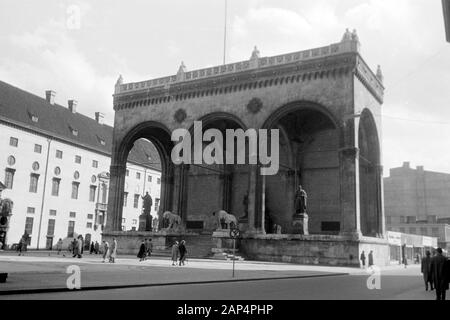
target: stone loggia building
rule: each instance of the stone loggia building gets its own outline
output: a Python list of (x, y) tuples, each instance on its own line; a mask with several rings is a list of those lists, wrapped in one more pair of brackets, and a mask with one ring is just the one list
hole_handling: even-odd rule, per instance
[[(358, 265), (360, 252), (373, 250), (378, 264), (387, 264), (388, 256), (384, 226), (381, 155), (381, 108), (384, 88), (381, 70), (373, 73), (360, 55), (360, 43), (356, 32), (347, 31), (341, 41), (324, 47), (270, 57), (261, 57), (256, 47), (249, 60), (188, 72), (183, 63), (176, 75), (134, 83), (124, 83), (121, 76), (115, 86), (114, 103), (115, 117), (109, 200), (106, 238), (119, 237), (119, 248), (137, 248), (139, 243), (120, 231), (126, 158), (135, 140), (145, 138), (153, 142), (160, 154), (162, 165), (161, 211), (169, 210), (179, 215), (187, 229), (204, 235), (216, 228), (211, 217), (213, 211), (223, 209), (241, 218), (247, 210), (248, 218), (241, 221), (240, 227), (243, 231), (239, 244), (241, 253), (252, 259), (322, 264)], [(203, 129), (214, 128), (223, 132), (227, 129), (280, 129), (280, 170), (275, 176), (263, 176), (259, 174), (261, 165), (174, 165), (170, 157), (172, 148), (171, 133), (179, 127), (192, 131), (194, 121), (202, 121)], [(293, 226), (295, 191), (300, 183), (308, 194), (309, 235), (299, 235)], [(281, 226), (281, 234), (275, 232), (273, 224)], [(248, 195), (245, 207), (243, 200)]]

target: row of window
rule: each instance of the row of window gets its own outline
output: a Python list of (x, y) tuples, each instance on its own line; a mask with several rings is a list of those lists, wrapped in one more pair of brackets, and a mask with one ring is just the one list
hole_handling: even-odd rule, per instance
[[(136, 172), (136, 176), (135, 176), (137, 180), (140, 180), (141, 178), (141, 172)], [(153, 178), (151, 175), (148, 175), (147, 177), (148, 182), (152, 182)], [(157, 178), (157, 184), (161, 184), (161, 178)], [(128, 178), (129, 174), (129, 170), (127, 169), (126, 169), (126, 175)]]
[[(10, 146), (17, 147), (18, 147), (18, 138), (12, 137), (10, 137)], [(34, 152), (37, 153), (42, 153), (42, 145), (36, 144), (34, 146)], [(56, 158), (61, 159), (63, 158), (63, 151), (59, 150), (56, 150), (55, 155)], [(77, 155), (75, 157), (75, 163), (80, 164), (81, 164), (81, 156)], [(92, 167), (97, 168), (98, 168), (98, 161), (96, 160), (92, 160)], [(15, 159), (14, 162), (15, 164)]]
[(403, 233), (416, 234), (422, 235), (435, 237), (439, 237), (439, 228), (435, 227), (431, 228), (431, 234), (429, 233), (429, 229), (425, 227), (415, 228), (417, 227), (411, 227), (407, 228), (401, 227), (399, 228), (399, 232)]
[[(26, 218), (25, 227), (25, 232), (30, 236), (32, 235), (33, 231), (34, 217), (28, 217)], [(47, 236), (54, 236), (55, 227), (56, 221), (55, 219), (49, 219), (48, 221)], [(75, 226), (75, 221), (70, 221), (68, 222), (68, 226), (67, 237), (71, 238), (72, 237), (74, 236)], [(94, 223), (90, 222), (86, 222), (86, 228), (91, 229)]]
[[(138, 208), (139, 200), (139, 198), (142, 196), (139, 194), (134, 194), (133, 202), (133, 206), (134, 208)], [(124, 192), (124, 196), (123, 205), (125, 207), (127, 206), (128, 198), (128, 192)], [(156, 198), (155, 201), (155, 211), (158, 211), (159, 203), (160, 199), (158, 198)]]
[[(33, 207), (27, 207), (27, 214), (34, 214), (35, 212), (35, 208)], [(53, 209), (50, 209), (49, 211), (49, 215), (51, 216), (55, 216), (57, 215), (57, 211)], [(69, 217), (72, 218), (76, 218), (76, 212), (69, 212)], [(87, 218), (88, 220), (92, 220), (94, 218), (93, 214), (87, 214)]]

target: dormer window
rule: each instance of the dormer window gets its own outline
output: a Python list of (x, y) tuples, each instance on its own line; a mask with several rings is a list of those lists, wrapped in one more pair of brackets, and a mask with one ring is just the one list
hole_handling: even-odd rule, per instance
[(77, 136), (78, 136), (78, 130), (72, 127), (69, 127), (71, 131), (72, 135)]
[(98, 136), (97, 137), (97, 138), (100, 144), (104, 146), (106, 145), (106, 141), (102, 138)]
[(38, 122), (39, 118), (37, 115), (32, 113), (33, 112), (28, 111), (28, 114), (31, 120), (36, 123)]

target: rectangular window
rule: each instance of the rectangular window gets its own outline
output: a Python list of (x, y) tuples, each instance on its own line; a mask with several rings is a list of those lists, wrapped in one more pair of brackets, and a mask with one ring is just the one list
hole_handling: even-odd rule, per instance
[(37, 153), (41, 153), (42, 151), (42, 146), (38, 144), (35, 144), (34, 147), (34, 152)]
[(63, 155), (63, 152), (60, 150), (56, 150), (56, 158), (61, 159), (62, 159)]
[(87, 219), (91, 220), (92, 218), (93, 220), (93, 214), (88, 214), (87, 217)]
[(90, 202), (94, 202), (95, 201), (96, 187), (96, 186), (91, 185), (90, 188), (89, 196), (89, 200)]
[(53, 209), (52, 208), (49, 212), (49, 215), (52, 216), (56, 216), (57, 215), (57, 211)]
[(77, 182), (72, 182), (72, 191), (71, 198), (74, 199), (78, 199), (78, 197), (79, 183)]
[(10, 146), (17, 147), (18, 147), (18, 138), (12, 137), (10, 137)]
[(125, 208), (127, 205), (128, 192), (124, 192), (124, 196), (123, 205)]
[(92, 222), (87, 222), (86, 227), (86, 228), (91, 229), (92, 227)]
[(35, 212), (35, 208), (33, 207), (28, 207), (27, 210), (27, 214), (34, 214)]
[(425, 235), (426, 236), (428, 234), (427, 229), (426, 227), (421, 227), (420, 230), (421, 235)]
[(132, 222), (133, 225), (137, 225), (137, 219), (133, 219)]
[(152, 177), (150, 174), (148, 177), (148, 182), (152, 182)]
[(141, 176), (141, 173), (140, 172), (136, 172), (136, 179), (139, 180), (140, 180)]
[(129, 175), (129, 171), (130, 170), (126, 169), (126, 174), (127, 178)]
[(139, 194), (135, 194), (134, 197), (134, 208), (138, 208), (139, 199), (140, 195)]
[(158, 185), (161, 184), (161, 178), (157, 178), (157, 183)]
[(28, 235), (32, 235), (33, 227), (34, 218), (32, 217), (26, 217), (25, 230), (25, 231)]
[(126, 219), (124, 218), (122, 218), (122, 223), (126, 223)]
[(70, 218), (76, 218), (76, 212), (70, 212), (69, 215)]
[(53, 178), (52, 183), (52, 196), (58, 196), (59, 194), (60, 179), (58, 178)]
[(55, 224), (55, 219), (49, 219), (48, 221), (48, 225), (47, 236), (54, 236)]
[(67, 236), (69, 238), (73, 238), (74, 235), (75, 221), (69, 221), (68, 227), (68, 231)]
[(37, 174), (31, 174), (30, 177), (29, 192), (32, 193), (37, 193), (38, 183), (39, 175)]
[(11, 189), (13, 188), (13, 184), (15, 171), (16, 170), (8, 168), (6, 169), (5, 170), (5, 180), (4, 178), (6, 188)]
[(98, 161), (97, 160), (93, 160), (92, 163), (92, 167), (94, 168), (98, 168)]
[(80, 164), (81, 164), (81, 156), (77, 155), (75, 157), (75, 163)]
[(406, 221), (406, 217), (404, 216), (400, 216), (400, 223), (405, 223)]

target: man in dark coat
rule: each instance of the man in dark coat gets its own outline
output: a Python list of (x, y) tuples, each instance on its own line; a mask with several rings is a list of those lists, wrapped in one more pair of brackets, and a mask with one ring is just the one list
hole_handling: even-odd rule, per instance
[(421, 266), (421, 270), (425, 284), (426, 291), (428, 291), (428, 284), (432, 285), (431, 286), (431, 291), (435, 289), (434, 288), (433, 282), (431, 276), (431, 255), (430, 251), (426, 251), (426, 255), (423, 259), (422, 257)]
[(146, 247), (145, 242), (146, 241), (142, 240), (139, 251), (137, 257), (141, 259), (138, 261), (144, 261), (146, 256)]
[(180, 255), (179, 262), (179, 266), (183, 265), (185, 264), (184, 260), (185, 261), (187, 251), (185, 245), (185, 240), (182, 240), (179, 245), (179, 251)]
[(374, 265), (373, 253), (372, 249), (369, 253), (368, 258), (368, 266), (370, 267)]
[(447, 258), (443, 256), (441, 248), (437, 248), (436, 252), (436, 256), (434, 256), (431, 260), (430, 268), (431, 270), (432, 279), (434, 283), (436, 291), (436, 300), (446, 300), (446, 291), (449, 287), (448, 278), (448, 272), (445, 267), (448, 267)]
[(362, 263), (362, 267), (365, 268), (365, 264), (366, 258), (365, 253), (363, 250), (360, 256), (360, 259)]

